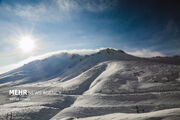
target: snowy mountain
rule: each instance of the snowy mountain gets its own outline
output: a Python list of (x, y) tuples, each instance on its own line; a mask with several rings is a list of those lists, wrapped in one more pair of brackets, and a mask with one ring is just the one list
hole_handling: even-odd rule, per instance
[(17, 80), (21, 79), (25, 79), (21, 84), (29, 83), (38, 81), (42, 80), (46, 80), (54, 78), (72, 70), (72, 68), (79, 69), (85, 69), (85, 70), (101, 62), (111, 60), (124, 60), (139, 59), (135, 57), (127, 54), (120, 50), (117, 51), (112, 49), (106, 49), (102, 50), (101, 50), (97, 53), (90, 55), (84, 55), (84, 56), (76, 54), (66, 53), (67, 52), (56, 54), (55, 55), (42, 59), (33, 61), (29, 63), (28, 63), (21, 67), (4, 74), (5, 75), (1, 75), (1, 78), (0, 83), (3, 83)]
[[(1, 118), (7, 117), (9, 112), (13, 114), (13, 119), (22, 119), (45, 120), (51, 119), (52, 120), (69, 120), (76, 119), (93, 120), (98, 119), (102, 120), (107, 119), (124, 120), (122, 119), (131, 120), (160, 120), (158, 119), (167, 120), (179, 120), (180, 116), (180, 109), (179, 111), (180, 103), (180, 66), (176, 57), (168, 58), (141, 58), (130, 55), (121, 50), (109, 49), (103, 49), (94, 54), (86, 55), (82, 55), (66, 53), (61, 53), (39, 60), (35, 60), (7, 73), (0, 75), (0, 114)], [(47, 91), (51, 91), (56, 94), (46, 94), (40, 95), (35, 94), (26, 96), (29, 100), (23, 99), (19, 101), (13, 101), (8, 99), (12, 96), (8, 96), (8, 89), (18, 89), (26, 89), (29, 91), (36, 91), (40, 92)]]

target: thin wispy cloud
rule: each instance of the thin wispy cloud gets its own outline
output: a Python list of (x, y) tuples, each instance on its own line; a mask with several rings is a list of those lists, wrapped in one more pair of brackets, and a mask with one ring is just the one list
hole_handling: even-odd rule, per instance
[[(94, 12), (100, 12), (113, 7), (114, 4), (115, 6), (115, 2), (114, 0), (110, 2), (111, 1), (105, 0), (90, 0), (92, 1), (86, 0), (51, 0), (53, 1), (45, 2), (40, 2), (36, 4), (26, 4), (16, 3), (13, 5), (5, 4), (1, 5), (1, 11), (7, 14), (9, 14), (9, 18), (10, 17), (16, 16), (30, 21), (38, 21), (53, 22), (60, 21), (72, 18), (72, 17), (77, 15), (79, 14), (75, 14), (75, 11), (79, 12), (83, 11)], [(73, 14), (70, 13), (73, 12)]]
[(15, 11), (14, 11), (16, 15), (22, 17), (27, 17), (25, 18), (36, 20), (34, 21), (39, 20), (43, 15), (44, 17), (47, 12), (47, 9), (45, 5), (41, 4), (38, 5), (32, 6), (33, 5), (28, 5), (24, 6), (20, 5), (16, 5)]
[(87, 55), (97, 52), (102, 49), (104, 48), (99, 48), (101, 49), (81, 49), (65, 50), (61, 50), (53, 52), (51, 52), (37, 56), (33, 56), (21, 61), (17, 63), (12, 64), (3, 66), (0, 67), (0, 74), (14, 69), (24, 65), (25, 64), (26, 64), (32, 61), (37, 60), (45, 59), (45, 58), (55, 55), (59, 55), (65, 53), (72, 54)]
[(117, 0), (110, 0), (112, 1), (106, 0), (55, 0), (55, 3), (56, 1), (60, 9), (64, 11), (69, 11), (67, 12), (74, 10), (84, 10), (92, 12), (100, 12), (113, 7), (115, 5), (116, 5)]
[(62, 21), (66, 19), (69, 19), (70, 15), (66, 13), (65, 13), (58, 8), (58, 5), (52, 3), (51, 5), (48, 5), (48, 3), (29, 4), (26, 5), (17, 3), (16, 4), (12, 6), (13, 5), (3, 4), (1, 8), (3, 12), (6, 12), (6, 14), (9, 14), (9, 17), (18, 17), (24, 20), (26, 20), (30, 22), (39, 22), (37, 21), (44, 22), (58, 22)]
[(85, 9), (92, 12), (101, 12), (108, 9), (113, 8), (116, 4), (117, 0), (111, 0), (113, 1), (105, 0), (94, 0), (88, 1), (90, 0), (85, 0), (86, 1), (85, 4), (84, 10)]
[(160, 52), (148, 50), (149, 49), (140, 49), (142, 50), (137, 50), (129, 52), (126, 53), (128, 53), (135, 56), (144, 57), (151, 57), (162, 56), (166, 56)]
[(81, 9), (80, 6), (77, 1), (71, 0), (55, 0), (55, 1), (57, 4), (60, 10), (65, 12), (69, 12), (73, 10), (80, 10)]

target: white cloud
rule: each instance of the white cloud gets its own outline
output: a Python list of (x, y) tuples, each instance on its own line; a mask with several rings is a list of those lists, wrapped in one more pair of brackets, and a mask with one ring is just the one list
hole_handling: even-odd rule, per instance
[(112, 1), (106, 0), (55, 0), (55, 1), (58, 5), (60, 10), (66, 11), (70, 12), (68, 11), (79, 10), (86, 10), (92, 12), (98, 12), (103, 11), (111, 7), (116, 4), (116, 0), (110, 0)]
[(85, 55), (91, 54), (97, 52), (102, 49), (104, 48), (99, 48), (101, 49), (80, 49), (66, 50), (61, 50), (57, 51), (44, 54), (43, 55), (34, 57), (36, 59), (43, 59), (53, 55), (64, 53), (74, 54)]
[(24, 6), (22, 5), (17, 5), (15, 9), (14, 10), (14, 11), (16, 15), (21, 17), (25, 17), (29, 19), (32, 18), (30, 19), (36, 20), (41, 19), (39, 18), (45, 14), (47, 10), (45, 9), (47, 9), (45, 5), (41, 4), (39, 4), (35, 6), (28, 5)]
[(127, 52), (129, 54), (140, 57), (152, 57), (159, 56), (163, 56), (165, 55), (161, 53), (156, 51), (152, 51), (147, 49), (141, 49), (143, 50), (138, 50)]
[(27, 20), (33, 22), (39, 21), (52, 22), (56, 22), (56, 21), (60, 22), (64, 20), (65, 19), (69, 19), (70, 15), (65, 13), (62, 10), (58, 9), (58, 7), (55, 3), (49, 4), (45, 2), (39, 2), (41, 3), (33, 4), (24, 4), (16, 3), (16, 4), (12, 6), (8, 4), (3, 4), (0, 8), (1, 11), (0, 12), (5, 13), (11, 18), (20, 17), (22, 19)]
[(72, 0), (55, 0), (55, 1), (58, 5), (59, 9), (65, 12), (68, 12), (74, 10), (80, 9), (80, 7), (78, 3), (76, 1)]
[(16, 16), (20, 17), (23, 19), (30, 21), (37, 21), (54, 22), (58, 21), (59, 22), (66, 20), (71, 19), (77, 15), (75, 11), (83, 11), (98, 12), (103, 11), (107, 9), (113, 7), (111, 6), (115, 5), (115, 0), (111, 1), (107, 0), (54, 0), (50, 1), (40, 2), (36, 4), (22, 4), (17, 2), (16, 4), (12, 6), (8, 4), (4, 4), (0, 6), (0, 12), (3, 13), (7, 13), (5, 14), (12, 18)]

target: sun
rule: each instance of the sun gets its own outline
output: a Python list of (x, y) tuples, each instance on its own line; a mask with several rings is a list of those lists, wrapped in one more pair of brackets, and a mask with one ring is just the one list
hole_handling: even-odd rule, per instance
[(24, 36), (20, 39), (19, 44), (19, 48), (24, 52), (32, 52), (35, 46), (35, 44), (33, 38), (29, 36)]

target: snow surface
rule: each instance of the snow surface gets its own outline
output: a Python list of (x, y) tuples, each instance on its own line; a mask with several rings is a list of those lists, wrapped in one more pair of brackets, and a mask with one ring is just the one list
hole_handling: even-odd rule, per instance
[(174, 109), (170, 109), (164, 110), (153, 112), (146, 113), (136, 114), (130, 114), (118, 113), (110, 114), (102, 116), (95, 117), (91, 117), (78, 119), (79, 120), (179, 120), (180, 118), (180, 108), (176, 108)]
[[(104, 49), (89, 55), (82, 55), (67, 53), (56, 54), (43, 59), (30, 62), (21, 67), (4, 74), (0, 75), (0, 118), (5, 119), (9, 113), (13, 113), (13, 119), (46, 120), (50, 119), (53, 120), (60, 120), (64, 119), (68, 120), (75, 119), (94, 120), (98, 119), (103, 120), (124, 120), (122, 119), (131, 120), (160, 120), (158, 119), (167, 120), (179, 120), (180, 104), (180, 66), (176, 64), (170, 64), (162, 63), (148, 59), (140, 58), (127, 54), (120, 50), (108, 49)], [(29, 95), (19, 101), (13, 101), (9, 99), (8, 90), (16, 88), (39, 92), (52, 91), (56, 94)]]

